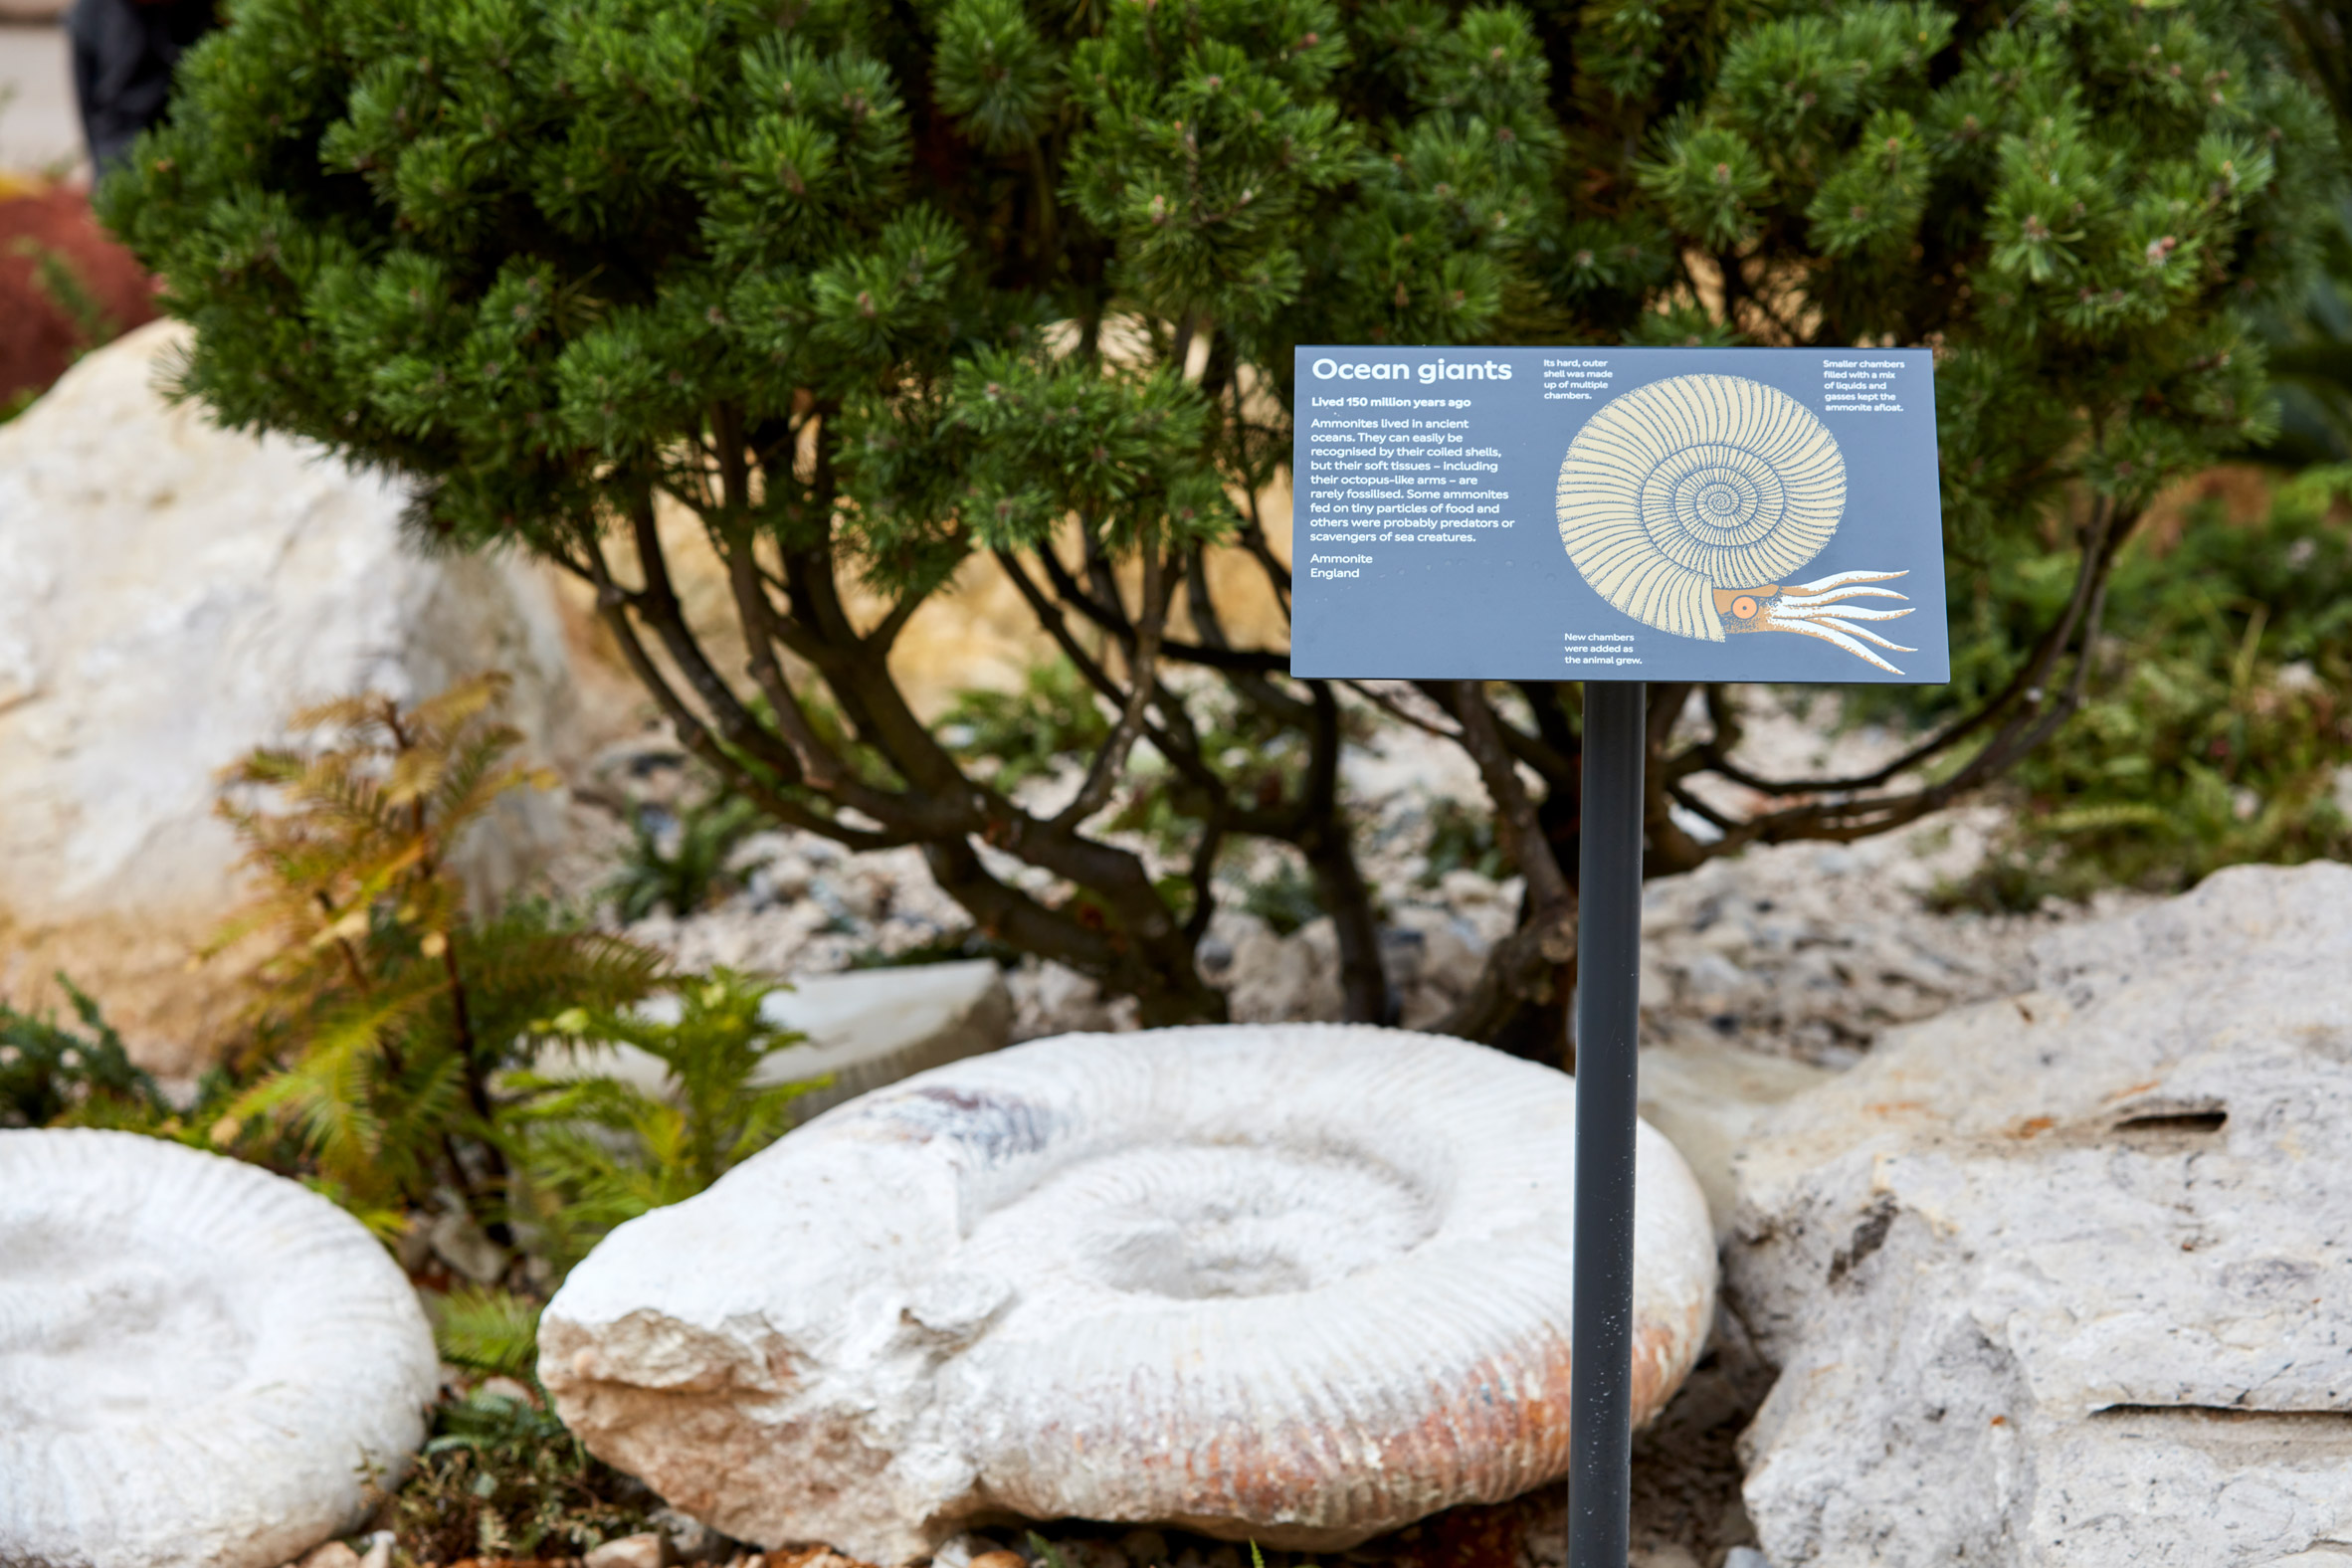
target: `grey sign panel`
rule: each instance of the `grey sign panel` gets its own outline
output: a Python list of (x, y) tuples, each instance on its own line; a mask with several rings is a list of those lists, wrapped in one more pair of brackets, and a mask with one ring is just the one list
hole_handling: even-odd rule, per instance
[(1292, 673), (1304, 677), (1941, 684), (1949, 679), (1931, 356), (1926, 350), (1324, 347), (1297, 349), (1294, 454)]

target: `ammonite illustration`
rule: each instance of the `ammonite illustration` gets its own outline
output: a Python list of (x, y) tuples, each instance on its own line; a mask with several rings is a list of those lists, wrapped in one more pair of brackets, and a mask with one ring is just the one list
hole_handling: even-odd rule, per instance
[(1855, 607), (1852, 599), (1907, 597), (1878, 585), (1906, 572), (1849, 571), (1792, 586), (1785, 581), (1829, 544), (1846, 510), (1846, 469), (1839, 445), (1814, 412), (1780, 390), (1731, 374), (1691, 374), (1646, 384), (1607, 403), (1574, 438), (1560, 472), (1556, 511), (1562, 538), (1578, 571), (1611, 605), (1652, 627), (1683, 637), (1721, 642), (1728, 633), (1786, 631), (1822, 639), (1891, 674), (1902, 673), (1863, 644), (1909, 653), (1862, 624), (1897, 619), (1911, 610)]

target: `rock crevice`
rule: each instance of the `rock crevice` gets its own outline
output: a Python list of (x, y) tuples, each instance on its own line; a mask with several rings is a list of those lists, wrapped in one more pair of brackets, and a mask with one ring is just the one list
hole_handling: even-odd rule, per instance
[(1741, 1200), (1726, 1258), (1727, 1290), (1782, 1375), (1747, 1435), (1746, 1503), (1777, 1566), (1971, 1562), (2019, 1568), (2153, 1564), (2255, 1568), (2352, 1534), (2352, 1469), (2336, 1457), (2352, 1430), (2352, 1169), (2338, 1155), (2352, 1107), (2352, 867), (2225, 870), (2191, 894), (2113, 922), (2055, 930), (2037, 949), (2038, 987), (1897, 1032), (1853, 1071), (1784, 1104), (1733, 1162)]

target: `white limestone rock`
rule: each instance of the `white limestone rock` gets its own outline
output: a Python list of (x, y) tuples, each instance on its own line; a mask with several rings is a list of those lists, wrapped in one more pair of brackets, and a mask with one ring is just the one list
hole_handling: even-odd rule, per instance
[(1223, 979), (1228, 991), (1230, 1015), (1241, 1022), (1268, 1024), (1302, 1021), (1336, 1021), (1344, 1014), (1335, 926), (1328, 916), (1316, 918), (1283, 937), (1262, 918), (1237, 911), (1219, 911), (1211, 931), (1229, 941), (1234, 953)]
[[(0, 428), (0, 998), (30, 1004), (60, 966), (98, 995), (142, 1062), (165, 1073), (193, 1072), (204, 1027), (219, 1011), (218, 981), (186, 970), (187, 955), (237, 899), (235, 838), (212, 814), (217, 770), (282, 733), (295, 706), (368, 688), (412, 699), (483, 669), (502, 669), (515, 679), (504, 714), (542, 760), (571, 746), (575, 707), (563, 629), (543, 576), (510, 558), (424, 559), (400, 536), (405, 490), (380, 476), (357, 473), (306, 443), (224, 432), (197, 405), (168, 405), (156, 388), (187, 329), (158, 321), (84, 359), (22, 417)], [(482, 892), (510, 883), (557, 841), (561, 815), (550, 798), (516, 794), (466, 848), (467, 870)]]
[(629, 1536), (606, 1541), (590, 1551), (583, 1561), (583, 1568), (670, 1568), (671, 1557), (664, 1549), (664, 1538), (657, 1532), (643, 1532)]
[(1639, 1112), (1645, 1120), (1665, 1134), (1689, 1165), (1706, 1197), (1720, 1240), (1728, 1231), (1737, 1206), (1732, 1165), (1738, 1151), (1778, 1105), (1833, 1077), (1829, 1070), (1787, 1057), (1771, 1056), (1719, 1040), (1690, 1036), (1644, 1046), (1639, 1055)]
[[(1013, 1004), (998, 966), (988, 959), (807, 976), (765, 999), (762, 1019), (808, 1036), (804, 1045), (767, 1058), (753, 1079), (762, 1085), (830, 1078), (830, 1085), (804, 1093), (791, 1104), (801, 1122), (837, 1104), (934, 1067), (1000, 1049), (1009, 1041)], [(651, 1054), (625, 1044), (575, 1049), (557, 1043), (541, 1050), (533, 1067), (543, 1076), (565, 1078), (592, 1074), (618, 1078), (653, 1095), (676, 1090), (665, 1064)], [(648, 1011), (676, 1013), (676, 999), (657, 998)]]
[(809, 1036), (805, 1047), (770, 1060), (769, 1070), (797, 1081), (829, 1076), (833, 1082), (792, 1102), (800, 1120), (921, 1072), (1003, 1048), (1009, 1038), (1013, 1007), (999, 967), (988, 959), (860, 971), (805, 979), (769, 999), (762, 1016)]
[[(563, 1418), (593, 1450), (726, 1534), (765, 1543), (818, 1540), (885, 1565), (928, 1553), (973, 1522), (1007, 1514), (1172, 1524), (1272, 1546), (1341, 1547), (1459, 1502), (1501, 1499), (1563, 1474), (1567, 1458), (1574, 1082), (1560, 1074), (1456, 1040), (1359, 1027), (1235, 1026), (1045, 1040), (932, 1071), (828, 1112), (691, 1200), (622, 1226), (570, 1277), (542, 1317), (540, 1372)], [(1697, 1356), (1711, 1318), (1715, 1254), (1703, 1197), (1671, 1145), (1645, 1127), (1639, 1145), (1636, 1417), (1655, 1415)]]
[(2190, 894), (2118, 921), (2058, 931), (2039, 948), (2039, 989), (1904, 1030), (1850, 1073), (1786, 1104), (1736, 1161), (1741, 1200), (1726, 1286), (1782, 1375), (1746, 1437), (1746, 1505), (1777, 1565), (2253, 1568), (2314, 1550), (2352, 1551), (2352, 1165), (2342, 1154), (2352, 1110), (2352, 867), (2225, 870)]
[(362, 1523), (385, 1487), (396, 1484), (421, 1439), (439, 1371), (432, 1336), (409, 1282), (365, 1229), (325, 1199), (265, 1170), (159, 1139), (96, 1130), (0, 1131), (0, 1562), (48, 1568), (274, 1568)]

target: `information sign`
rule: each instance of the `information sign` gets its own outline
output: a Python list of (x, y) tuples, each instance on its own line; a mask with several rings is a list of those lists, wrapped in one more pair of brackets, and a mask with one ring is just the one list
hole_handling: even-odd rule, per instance
[(1941, 684), (1949, 679), (1931, 358), (1926, 350), (1323, 347), (1299, 347), (1295, 360), (1292, 674), (1302, 677)]
[(1628, 1561), (1641, 897), (1648, 682), (1939, 683), (1949, 680), (1930, 354), (1920, 350), (1302, 347), (1296, 351), (1291, 672), (1300, 678), (1583, 681), (1575, 1052), (1577, 1084), (1569, 1568), (1621, 1568)]

